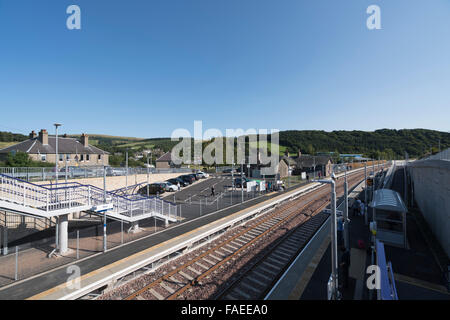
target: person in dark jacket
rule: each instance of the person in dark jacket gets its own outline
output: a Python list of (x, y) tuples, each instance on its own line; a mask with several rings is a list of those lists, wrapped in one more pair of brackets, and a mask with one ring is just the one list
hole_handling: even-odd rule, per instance
[(349, 250), (346, 249), (344, 245), (341, 248), (341, 252), (342, 252), (340, 265), (342, 272), (342, 287), (344, 288), (348, 288), (349, 269), (350, 265), (350, 254)]
[(215, 196), (215, 190), (213, 185), (211, 188), (211, 196)]

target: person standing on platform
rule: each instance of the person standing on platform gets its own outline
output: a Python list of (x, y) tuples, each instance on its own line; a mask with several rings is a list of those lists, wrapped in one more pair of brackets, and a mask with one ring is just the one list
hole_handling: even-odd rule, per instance
[(362, 203), (360, 199), (358, 199), (356, 200), (355, 211), (355, 215), (359, 216), (360, 215), (361, 205)]
[(342, 287), (344, 288), (348, 288), (349, 269), (350, 265), (350, 254), (349, 250), (346, 249), (345, 246), (341, 246), (341, 252), (342, 252), (340, 265), (342, 272)]
[(361, 201), (360, 206), (360, 215), (363, 216), (364, 216), (365, 212), (365, 205), (364, 201)]

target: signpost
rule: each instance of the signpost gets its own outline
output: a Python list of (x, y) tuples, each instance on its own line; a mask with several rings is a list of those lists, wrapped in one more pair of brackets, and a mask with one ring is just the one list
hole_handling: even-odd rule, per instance
[(104, 204), (103, 204), (93, 207), (93, 211), (99, 213), (104, 213), (104, 222), (103, 226), (104, 238), (103, 245), (104, 243), (103, 249), (105, 253), (107, 250), (107, 243), (106, 224), (106, 212), (112, 210), (113, 210), (114, 206), (113, 203), (106, 203)]

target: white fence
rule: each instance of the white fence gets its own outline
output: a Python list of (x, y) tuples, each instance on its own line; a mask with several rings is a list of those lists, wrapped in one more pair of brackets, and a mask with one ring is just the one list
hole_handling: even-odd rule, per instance
[[(103, 167), (66, 167), (60, 167), (57, 174), (54, 167), (37, 168), (31, 167), (0, 167), (0, 174), (2, 174), (28, 181), (42, 181), (55, 180), (57, 175), (59, 180), (83, 178), (103, 177), (104, 173)], [(128, 168), (128, 174), (126, 168), (120, 167), (106, 167), (106, 176), (122, 176), (140, 174), (147, 174), (147, 172), (151, 174), (166, 173), (190, 173), (193, 171), (188, 168), (170, 168), (164, 169), (148, 168)]]
[(176, 219), (177, 209), (175, 204), (156, 197), (147, 197), (139, 195), (129, 196), (124, 196), (109, 192), (103, 190), (94, 186), (71, 182), (58, 184), (58, 187), (47, 185), (38, 185), (2, 174), (0, 177), (0, 200), (10, 202), (39, 211), (47, 213), (63, 209), (72, 209), (75, 213), (79, 207), (87, 207), (91, 208), (97, 205), (105, 203), (113, 203), (114, 207), (111, 213), (115, 213), (127, 217), (134, 218), (140, 215), (146, 215), (153, 213), (166, 216), (170, 218)]

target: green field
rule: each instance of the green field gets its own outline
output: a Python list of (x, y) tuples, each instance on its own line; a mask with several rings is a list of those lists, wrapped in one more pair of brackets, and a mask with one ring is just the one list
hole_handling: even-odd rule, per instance
[(18, 143), (19, 142), (0, 142), (0, 149), (2, 149)]

